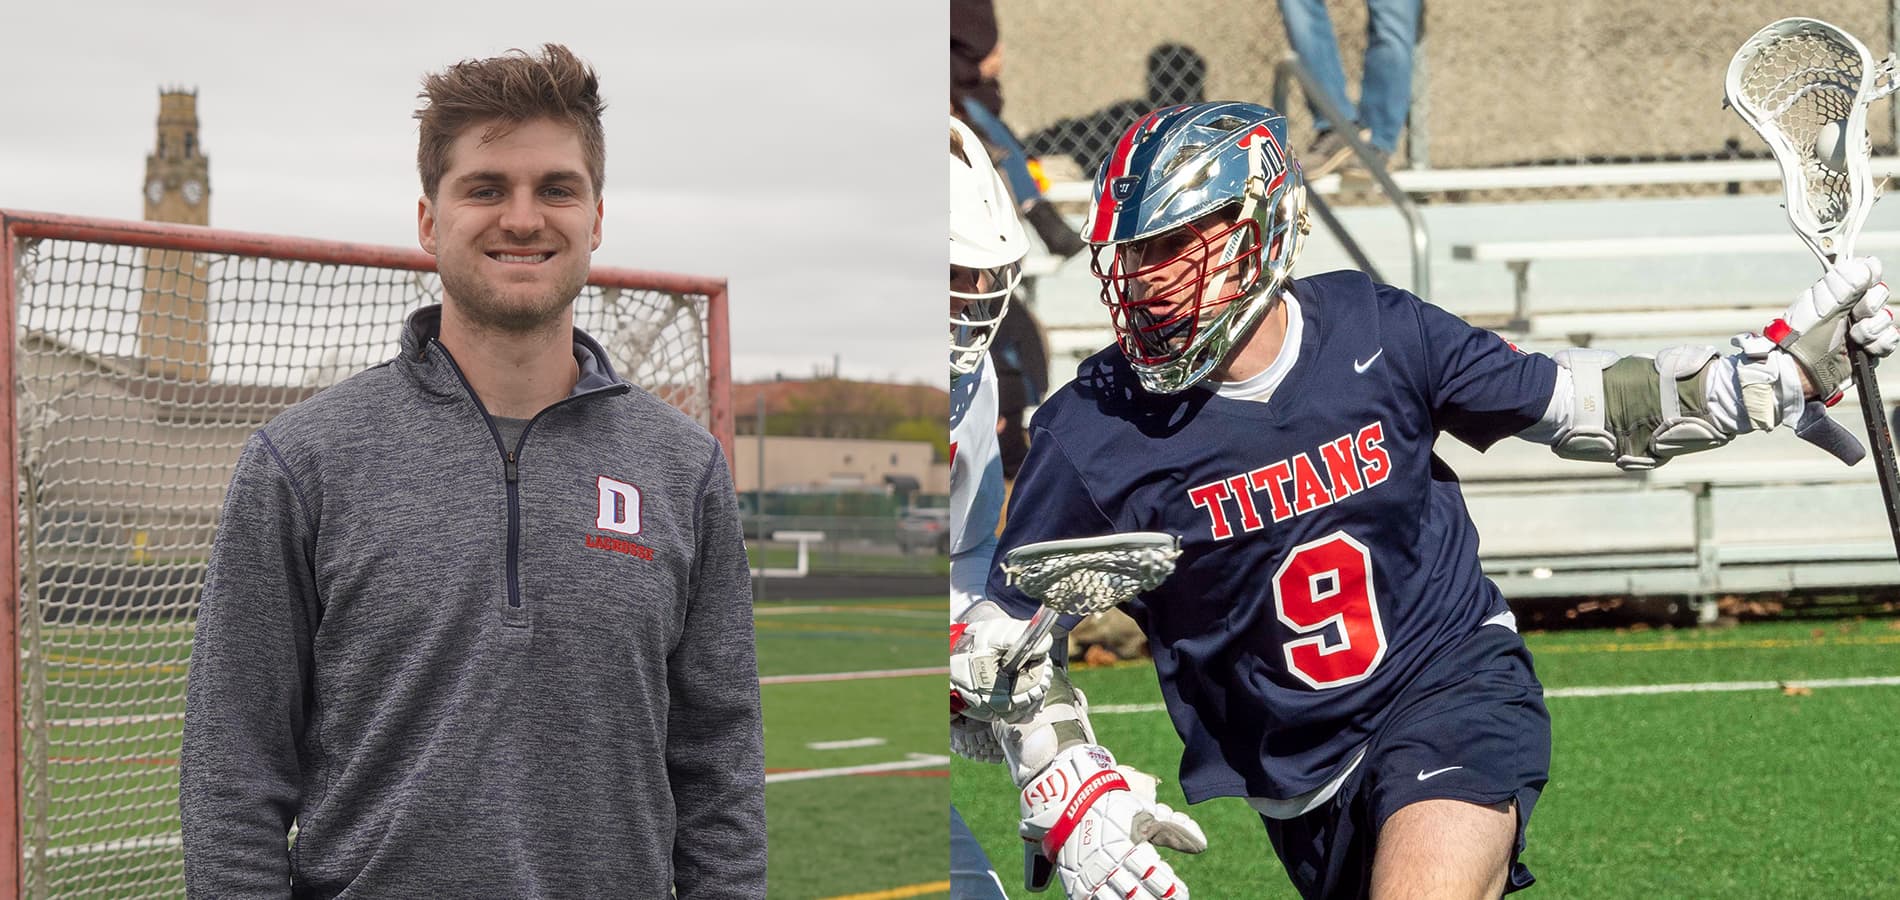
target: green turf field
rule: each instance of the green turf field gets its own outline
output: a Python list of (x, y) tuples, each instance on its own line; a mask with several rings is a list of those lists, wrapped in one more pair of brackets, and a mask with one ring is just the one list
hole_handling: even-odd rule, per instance
[[(949, 560), (947, 556), (921, 550), (909, 554), (892, 550), (885, 552), (844, 552), (830, 545), (814, 545), (807, 550), (809, 571), (815, 575), (849, 575), (876, 574), (948, 577)], [(795, 546), (748, 546), (748, 558), (750, 566), (789, 569), (795, 567), (798, 555)]]
[[(771, 897), (789, 900), (847, 897), (869, 900), (946, 896), (947, 739), (943, 717), (944, 599), (934, 598), (765, 604), (756, 619), (765, 722)], [(170, 626), (171, 649), (155, 654), (126, 629), (102, 626), (49, 626), (62, 649), (47, 658), (42, 718), (58, 723), (42, 731), (51, 778), (29, 780), (27, 792), (46, 788), (48, 855), (28, 864), (30, 883), (49, 886), (48, 896), (182, 897), (177, 826), (176, 766), (182, 710), (183, 659), (188, 627)], [(817, 674), (887, 672), (841, 680), (809, 680)], [(28, 844), (34, 847), (34, 805), (29, 798)], [(99, 720), (136, 714), (137, 721)]]
[[(1554, 732), (1552, 781), (1536, 808), (1525, 858), (1540, 884), (1522, 897), (1572, 898), (1900, 898), (1900, 685), (1855, 686), (1598, 696), (1564, 696), (1583, 687), (1790, 681), (1900, 676), (1900, 620), (1754, 624), (1714, 631), (1572, 632), (1527, 635), (1539, 674), (1547, 687)], [(1210, 836), (1211, 850), (1197, 858), (1165, 851), (1196, 897), (1297, 898), (1271, 851), (1258, 817), (1240, 801), (1226, 798), (1189, 809)], [(1151, 668), (1137, 664), (1075, 673), (1098, 712), (1093, 718), (1099, 737), (1121, 760), (1174, 780), (1180, 747), (1164, 712)], [(953, 765), (954, 797), (1010, 888), (1020, 885), (1020, 842), (1015, 840), (1015, 796), (1001, 769), (957, 759)], [(1162, 786), (1161, 799), (1179, 808), (1184, 800), (1173, 783)]]
[[(771, 898), (857, 897), (873, 900), (948, 896), (946, 834), (949, 796), (947, 730), (944, 718), (945, 600), (937, 597), (902, 600), (767, 604), (756, 617), (766, 731)], [(925, 668), (930, 674), (773, 684), (773, 676)], [(809, 779), (794, 776), (860, 767), (877, 770)], [(869, 745), (813, 750), (811, 743), (862, 742)]]

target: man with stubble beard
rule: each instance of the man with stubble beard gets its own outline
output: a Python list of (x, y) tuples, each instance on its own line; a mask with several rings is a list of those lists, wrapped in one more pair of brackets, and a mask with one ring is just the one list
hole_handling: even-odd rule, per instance
[(428, 77), (421, 98), (419, 244), (437, 258), (445, 302), (410, 314), (397, 356), (289, 409), (250, 438), (233, 474), (207, 575), (192, 658), (180, 774), (188, 891), (192, 897), (761, 897), (766, 890), (762, 739), (747, 566), (727, 463), (713, 438), (687, 417), (616, 375), (599, 343), (573, 326), (572, 307), (601, 238), (604, 152), (596, 74), (564, 46), (463, 62)]

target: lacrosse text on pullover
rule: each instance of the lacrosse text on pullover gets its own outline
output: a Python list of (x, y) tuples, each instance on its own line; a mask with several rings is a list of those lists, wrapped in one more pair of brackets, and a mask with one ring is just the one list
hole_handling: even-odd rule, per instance
[[(1219, 396), (1206, 384), (1171, 396), (1147, 393), (1114, 346), (1093, 356), (1038, 410), (997, 555), (1029, 542), (1129, 531), (1161, 531), (1181, 536), (1183, 552), (1165, 583), (1123, 605), (1147, 633), (1166, 706), (1185, 745), (1180, 778), (1190, 803), (1220, 796), (1284, 799), (1303, 796), (1343, 770), (1382, 723), (1401, 691), (1508, 606), (1479, 566), (1478, 537), (1454, 473), (1432, 451), (1441, 432), (1481, 449), (1538, 421), (1551, 399), (1557, 367), (1397, 288), (1372, 283), (1362, 272), (1335, 272), (1292, 282), (1304, 321), (1298, 356), (1268, 403)], [(996, 569), (987, 595), (1018, 617), (1029, 617), (1037, 604)]]
[(411, 315), (398, 358), (361, 373), (289, 409), (251, 437), (234, 469), (206, 579), (191, 662), (181, 769), (181, 800), (188, 893), (194, 897), (509, 897), (759, 898), (766, 891), (762, 739), (747, 564), (728, 466), (714, 439), (683, 414), (616, 377), (599, 345), (575, 330), (580, 379), (570, 395), (534, 417), (508, 447), (437, 336), (440, 306)]

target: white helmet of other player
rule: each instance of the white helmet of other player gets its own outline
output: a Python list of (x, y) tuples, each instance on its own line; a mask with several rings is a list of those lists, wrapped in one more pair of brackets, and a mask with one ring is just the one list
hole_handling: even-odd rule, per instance
[(951, 116), (950, 145), (950, 369), (953, 376), (977, 371), (998, 326), (1006, 313), (1009, 296), (1021, 280), (1021, 262), (1027, 251), (1026, 237), (1011, 196), (995, 170), (982, 143), (968, 126)]

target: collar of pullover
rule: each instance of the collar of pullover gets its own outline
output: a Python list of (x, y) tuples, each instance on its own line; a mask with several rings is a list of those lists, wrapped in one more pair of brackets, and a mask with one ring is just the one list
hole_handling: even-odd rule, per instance
[[(436, 340), (440, 332), (442, 305), (436, 304), (419, 308), (408, 316), (401, 338), (401, 359), (411, 378), (429, 395), (444, 402), (458, 400), (468, 396), (462, 377), (447, 349)], [(569, 396), (611, 389), (613, 393), (624, 393), (632, 387), (617, 375), (603, 348), (590, 336), (577, 327), (573, 331), (573, 352), (579, 366), (579, 377)]]

